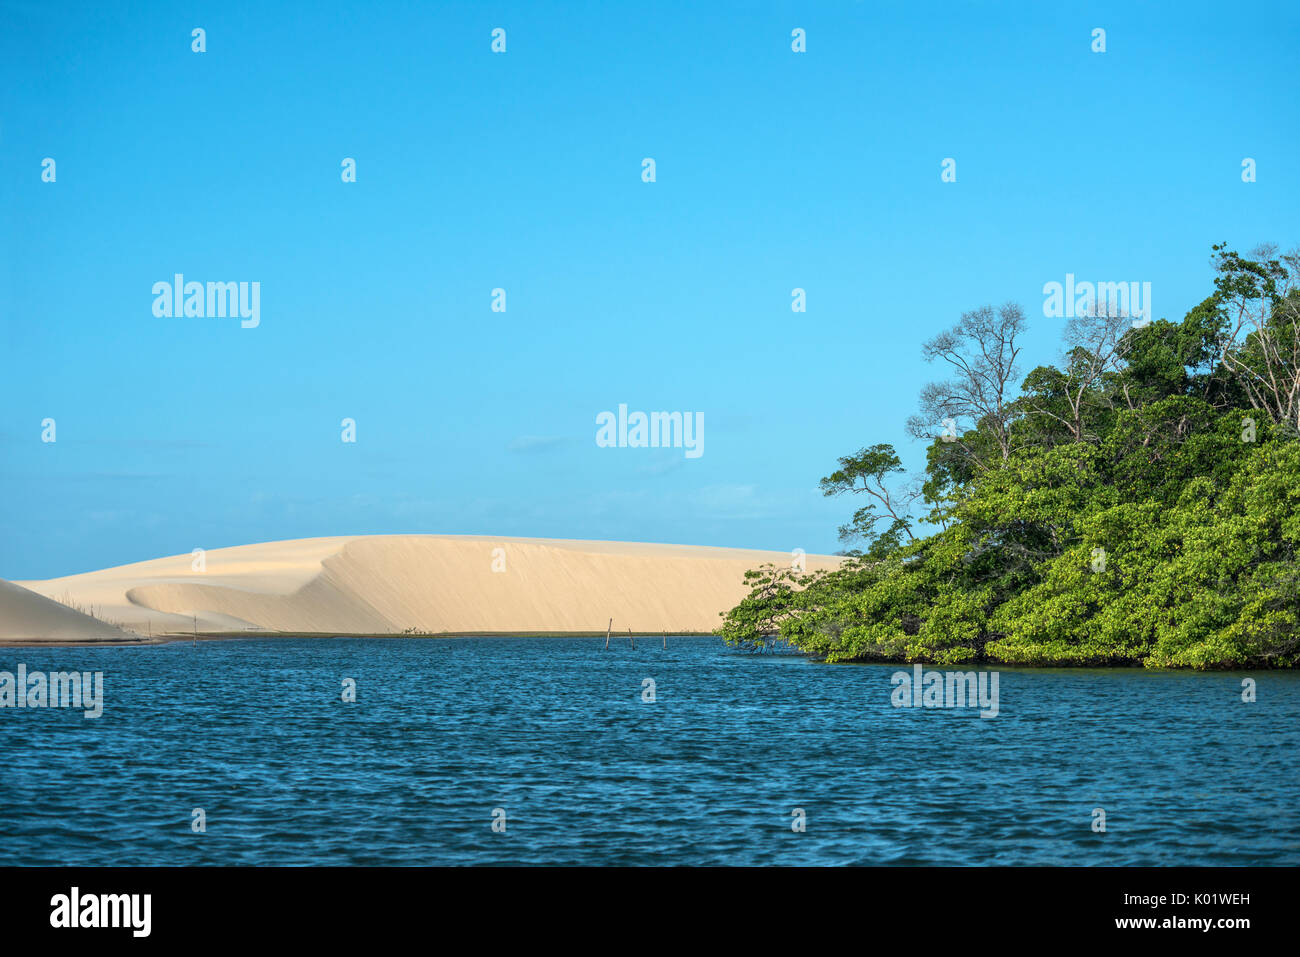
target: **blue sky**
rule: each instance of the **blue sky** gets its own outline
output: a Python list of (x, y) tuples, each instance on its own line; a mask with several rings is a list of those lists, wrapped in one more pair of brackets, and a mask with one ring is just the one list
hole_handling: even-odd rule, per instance
[[(894, 442), (914, 470), (924, 459), (903, 428), (927, 377), (919, 343), (981, 304), (1019, 300), (1031, 318), (1026, 368), (1056, 356), (1061, 321), (1042, 317), (1042, 285), (1072, 272), (1082, 279), (1151, 282), (1155, 315), (1178, 318), (1211, 290), (1210, 245), (1300, 242), (1295, 3), (1256, 3), (1229, 17), (1220, 3), (785, 4), (299, 3), (80, 4), (0, 3), (0, 351), (0, 578), (43, 578), (203, 548), (302, 536), (430, 532), (657, 541), (829, 552), (852, 503), (821, 499), (815, 485), (840, 455), (876, 441)], [(243, 330), (236, 319), (155, 318), (151, 286), (179, 272), (191, 280), (260, 282), (261, 326)], [(597, 447), (595, 417), (616, 407), (703, 412), (706, 452)], [(340, 182), (342, 158), (356, 158), (357, 182)], [(790, 311), (792, 288), (807, 290), (807, 313)], [(1242, 158), (1257, 160), (1258, 182), (1241, 182)], [(342, 418), (357, 420), (357, 442), (340, 441)], [(790, 51), (793, 28), (807, 31), (807, 53)], [(945, 157), (957, 160), (957, 182), (939, 181)], [(206, 53), (191, 52), (192, 28), (206, 29)], [(1090, 51), (1093, 28), (1106, 29), (1106, 53)], [(657, 182), (641, 181), (642, 158), (655, 158)], [(506, 54), (489, 49), (495, 27), (506, 29)], [(507, 312), (491, 311), (492, 289), (506, 289)], [(55, 418), (57, 442), (40, 441), (44, 418)], [(43, 158), (56, 160), (56, 182), (41, 182)]]

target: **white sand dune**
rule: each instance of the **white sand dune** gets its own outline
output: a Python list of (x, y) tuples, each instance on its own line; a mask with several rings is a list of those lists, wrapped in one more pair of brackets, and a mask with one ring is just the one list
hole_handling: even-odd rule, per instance
[(138, 640), (137, 636), (127, 633), (112, 625), (13, 583), (0, 579), (0, 643), (24, 643), (42, 641), (69, 643)]
[[(717, 627), (722, 613), (746, 594), (742, 573), (767, 561), (785, 567), (792, 559), (790, 553), (656, 544), (434, 535), (317, 538), (208, 550), (203, 571), (195, 570), (188, 554), (61, 578), (19, 583), (34, 593), (95, 608), (97, 615), (146, 635), (267, 631), (300, 633), (389, 634), (413, 629), (422, 633), (604, 632), (611, 617), (617, 632), (705, 632)], [(808, 570), (836, 567), (838, 557), (807, 555)], [(0, 605), (0, 636), (8, 630), (6, 609)]]

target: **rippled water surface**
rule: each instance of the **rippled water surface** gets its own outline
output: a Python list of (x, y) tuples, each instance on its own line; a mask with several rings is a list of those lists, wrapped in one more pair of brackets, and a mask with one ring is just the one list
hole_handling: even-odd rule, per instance
[[(106, 693), (103, 717), (86, 721), (79, 711), (0, 709), (0, 864), (1244, 864), (1300, 864), (1300, 675), (1256, 672), (1258, 701), (1241, 701), (1242, 673), (1189, 674), (1119, 670), (999, 670), (1000, 715), (982, 720), (976, 710), (896, 709), (890, 704), (892, 666), (828, 666), (789, 656), (754, 657), (726, 650), (715, 638), (670, 638), (666, 652), (658, 638), (603, 647), (603, 639), (300, 639), (225, 641), (137, 648), (0, 649), (0, 671), (103, 671)], [(357, 702), (340, 701), (344, 678), (356, 679)], [(195, 807), (206, 811), (207, 833), (190, 829)], [(1106, 811), (1106, 834), (1090, 829), (1095, 807)], [(506, 833), (491, 830), (495, 808), (505, 809)], [(806, 813), (806, 833), (791, 830), (795, 807)], [(645, 678), (655, 680), (655, 703), (641, 701)]]

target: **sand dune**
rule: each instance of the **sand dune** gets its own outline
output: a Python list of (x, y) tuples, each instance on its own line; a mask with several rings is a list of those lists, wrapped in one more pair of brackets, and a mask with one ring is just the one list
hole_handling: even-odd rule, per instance
[[(790, 553), (656, 544), (429, 535), (318, 538), (208, 550), (203, 571), (194, 569), (191, 555), (174, 556), (69, 577), (19, 583), (39, 595), (95, 607), (97, 615), (146, 635), (263, 631), (348, 634), (518, 632), (603, 632), (611, 616), (618, 631), (708, 632), (720, 623), (719, 615), (746, 594), (742, 573), (765, 562), (788, 565)], [(837, 557), (808, 555), (808, 570), (835, 567)], [(7, 607), (0, 605), (0, 636), (10, 630)]]
[(114, 626), (11, 582), (0, 580), (0, 643), (25, 643), (39, 641), (51, 641), (69, 643), (106, 641), (111, 643), (138, 639), (136, 635), (129, 634)]

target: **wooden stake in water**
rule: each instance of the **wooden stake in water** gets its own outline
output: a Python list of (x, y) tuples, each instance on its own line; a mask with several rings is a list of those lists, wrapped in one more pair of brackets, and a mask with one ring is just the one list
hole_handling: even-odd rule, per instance
[(628, 633), (629, 631), (629, 638), (630, 644), (632, 649), (635, 650), (635, 643), (634, 638), (632, 634), (632, 631), (629, 626)]
[(663, 634), (663, 650), (666, 650), (666, 631), (664, 631)]
[(612, 630), (612, 617), (609, 621), (605, 642), (605, 650), (608, 650), (609, 644), (610, 634)]
[(193, 622), (193, 634), (194, 634), (192, 647), (196, 649), (197, 645), (197, 619), (194, 615)]

